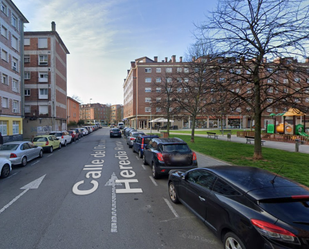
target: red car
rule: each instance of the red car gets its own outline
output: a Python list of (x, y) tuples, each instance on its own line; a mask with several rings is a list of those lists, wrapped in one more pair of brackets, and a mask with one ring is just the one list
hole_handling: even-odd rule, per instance
[(72, 141), (74, 142), (78, 139), (78, 135), (75, 130), (70, 130), (68, 131), (69, 133), (72, 137)]

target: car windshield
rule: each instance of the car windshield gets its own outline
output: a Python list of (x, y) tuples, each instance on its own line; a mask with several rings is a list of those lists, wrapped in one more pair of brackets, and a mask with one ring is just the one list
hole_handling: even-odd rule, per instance
[(62, 133), (49, 133), (49, 135), (54, 135), (59, 137), (62, 136)]
[(185, 144), (171, 144), (167, 145), (163, 145), (163, 152), (169, 152), (167, 153), (174, 152), (188, 152), (190, 151), (189, 147)]
[(0, 150), (4, 150), (2, 151), (7, 150), (16, 150), (17, 149), (19, 145), (17, 144), (3, 144), (0, 148)]
[(35, 137), (33, 140), (33, 142), (45, 142), (46, 140), (46, 138), (44, 137)]

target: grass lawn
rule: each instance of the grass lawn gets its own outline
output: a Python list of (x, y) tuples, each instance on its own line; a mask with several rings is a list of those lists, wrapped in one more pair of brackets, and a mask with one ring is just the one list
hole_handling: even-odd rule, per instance
[[(195, 134), (204, 134), (205, 136), (206, 132), (213, 132), (219, 135), (223, 134), (222, 133), (221, 130), (217, 129), (211, 130), (197, 130), (199, 129), (195, 130)], [(170, 130), (170, 134), (176, 133), (191, 134), (191, 129), (187, 129), (189, 130)], [(238, 131), (245, 131), (242, 129), (231, 129), (233, 130), (229, 130), (229, 132), (224, 131), (224, 134), (231, 133), (232, 135), (236, 135)]]
[(219, 140), (200, 137), (195, 137), (195, 143), (190, 143), (190, 136), (186, 135), (173, 135), (171, 132), (170, 137), (179, 137), (188, 143), (191, 149), (206, 155), (231, 163), (235, 165), (259, 167), (279, 174), (303, 184), (309, 187), (309, 154), (307, 154), (292, 152), (263, 147), (262, 150), (264, 160), (256, 161), (252, 159), (254, 151), (253, 152), (254, 147), (252, 145)]

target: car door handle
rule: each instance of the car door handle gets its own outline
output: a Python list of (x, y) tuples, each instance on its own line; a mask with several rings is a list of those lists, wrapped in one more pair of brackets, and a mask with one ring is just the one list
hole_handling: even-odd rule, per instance
[(205, 201), (205, 198), (204, 198), (200, 196), (199, 197), (200, 201)]

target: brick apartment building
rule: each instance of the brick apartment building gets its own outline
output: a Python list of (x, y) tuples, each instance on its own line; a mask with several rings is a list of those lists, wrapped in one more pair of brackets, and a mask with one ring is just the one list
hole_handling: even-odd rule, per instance
[(24, 77), (25, 87), (24, 85), (25, 101), (25, 117), (24, 121), (25, 133), (25, 137), (30, 138), (35, 135), (47, 133), (52, 130), (65, 130), (67, 127), (67, 56), (69, 52), (56, 30), (56, 25), (53, 21), (51, 24), (51, 31), (33, 31), (24, 33), (24, 64), (25, 68)]
[(1, 104), (0, 113), (0, 131), (4, 138), (4, 142), (12, 140), (23, 140), (23, 99), (22, 95), (23, 87), (23, 46), (24, 24), (29, 22), (28, 21), (11, 0), (1, 0), (0, 21), (0, 27), (1, 31), (0, 40), (0, 54), (1, 52), (0, 69), (1, 78), (0, 91)]
[[(158, 93), (166, 90), (159, 84), (170, 80), (171, 84), (177, 83), (176, 79), (178, 72), (183, 72), (193, 70), (193, 68), (188, 68), (188, 63), (182, 61), (182, 56), (177, 63), (175, 55), (168, 60), (167, 56), (163, 61), (159, 62), (156, 56), (153, 60), (147, 57), (139, 58), (131, 62), (131, 68), (127, 72), (127, 76), (123, 83), (124, 97), (124, 117), (126, 124), (139, 129), (149, 128), (152, 120), (158, 117), (165, 117), (166, 114), (159, 108), (156, 105)], [(248, 128), (255, 124), (250, 115), (246, 114), (246, 107), (233, 109), (226, 108), (224, 116), (219, 117), (217, 109), (212, 107), (216, 106), (215, 101), (203, 115), (199, 115), (196, 126), (200, 128), (218, 128), (222, 124), (227, 128)], [(276, 84), (281, 84), (281, 91), (288, 82), (292, 91), (293, 85), (299, 84), (306, 85), (309, 83), (309, 59), (302, 63), (292, 58), (275, 59), (273, 62), (266, 62), (265, 66), (269, 66), (268, 70), (280, 60), (280, 63), (292, 63), (298, 67), (307, 69), (307, 75), (305, 72), (301, 77), (297, 76), (298, 72), (287, 76), (278, 72), (273, 74), (272, 78), (268, 79), (269, 82), (276, 82)], [(191, 128), (190, 114), (181, 111), (173, 114), (172, 119), (174, 119), (173, 125), (177, 125), (180, 128)], [(275, 107), (266, 109), (262, 116), (262, 128), (265, 128), (268, 122), (273, 122), (272, 113), (286, 112), (290, 106), (277, 106)], [(214, 80), (227, 80), (228, 74), (215, 71), (216, 79), (209, 79), (210, 81)], [(249, 91), (246, 84), (242, 84), (244, 89), (233, 88), (232, 91)], [(212, 103), (217, 97), (210, 92), (208, 102)], [(276, 95), (275, 89), (269, 85), (268, 94)], [(247, 74), (246, 70), (239, 68), (239, 69), (234, 68), (241, 74)], [(304, 101), (309, 103), (309, 96)], [(224, 59), (218, 59), (218, 64), (220, 60), (224, 63)], [(177, 86), (172, 90), (178, 91)], [(226, 58), (227, 62), (231, 58)], [(191, 61), (195, 61), (194, 57)], [(267, 83), (268, 85), (273, 83)]]
[(110, 106), (104, 104), (96, 103), (90, 103), (88, 104), (81, 104), (80, 107), (80, 112), (79, 119), (85, 121), (85, 123), (92, 123), (90, 124), (99, 123), (109, 123), (110, 119)]
[(122, 121), (123, 119), (123, 106), (118, 104), (116, 105), (111, 105), (111, 115), (110, 122), (114, 124), (118, 124), (117, 123)]
[(80, 114), (80, 103), (76, 100), (68, 96), (67, 99), (67, 124), (69, 124), (71, 122), (76, 122), (76, 124), (79, 120)]

